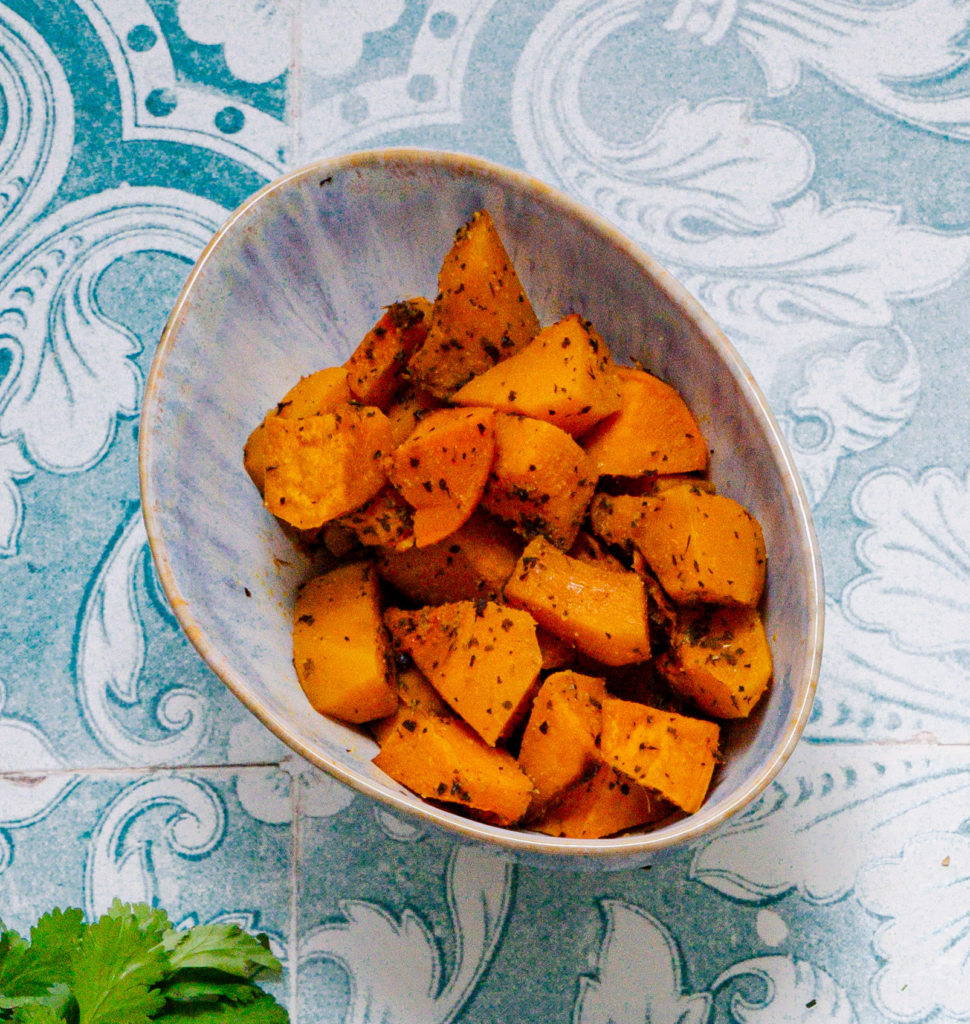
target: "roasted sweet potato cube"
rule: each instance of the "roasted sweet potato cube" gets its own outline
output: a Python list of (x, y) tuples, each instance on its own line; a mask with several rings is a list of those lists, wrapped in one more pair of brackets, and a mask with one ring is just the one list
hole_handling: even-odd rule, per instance
[(407, 374), (420, 386), (443, 398), (447, 398), (470, 379), (527, 344), (539, 331), (539, 323), (490, 215), (482, 209), (456, 233), (454, 243), (445, 257), (438, 279), (439, 293), (434, 305), (428, 336), (408, 363)]
[(287, 419), (297, 419), (333, 411), (339, 407), (352, 401), (353, 397), (349, 388), (347, 370), (342, 367), (328, 367), (302, 377), (283, 397), (275, 409), (271, 413)]
[(542, 658), (541, 667), (543, 671), (566, 668), (573, 665), (577, 659), (577, 649), (568, 641), (539, 627), (536, 634)]
[(758, 611), (754, 608), (726, 606), (683, 614), (671, 638), (671, 648), (658, 661), (658, 666), (673, 687), (707, 713), (722, 718), (746, 717), (765, 691), (772, 677), (772, 658), (764, 627)]
[(529, 824), (533, 830), (549, 835), (583, 839), (603, 838), (642, 825), (657, 822), (668, 816), (675, 808), (658, 794), (639, 785), (602, 761), (593, 776), (574, 785), (536, 821)]
[(403, 443), (396, 448), (388, 461), (388, 474), (392, 483), (415, 509), (413, 525), (415, 546), (423, 547), (436, 543), (454, 532), (468, 520), (481, 497), (493, 463), (495, 444), (493, 427), (494, 411), (483, 408), (461, 409), (448, 408), (430, 412)]
[(377, 553), (377, 565), (380, 575), (404, 594), (422, 604), (440, 604), (465, 600), (499, 598), (522, 550), (524, 544), (506, 525), (477, 508), (467, 522), (452, 534), (435, 544), (419, 549), (412, 547), (407, 550), (382, 550)]
[(589, 774), (600, 761), (597, 743), (600, 731), (601, 707), (606, 691), (603, 679), (569, 671), (553, 673), (544, 680), (535, 697), (522, 737), (518, 762), (536, 786), (530, 815), (542, 813), (543, 808), (567, 788)]
[(616, 372), (619, 378), (621, 401), (619, 411), (597, 423), (582, 439), (582, 444), (592, 459), (600, 475), (638, 476), (648, 472), (681, 473), (702, 470), (707, 466), (707, 446), (696, 419), (677, 391), (669, 385), (645, 371), (621, 366)]
[(717, 760), (720, 729), (716, 723), (664, 711), (645, 705), (608, 696), (602, 702), (601, 754), (605, 761), (643, 786), (656, 791), (686, 812), (695, 813), (705, 799)]
[(266, 422), (266, 456), (269, 462), (266, 468), (264, 503), (272, 514), (296, 527), (303, 529), (317, 527), (350, 511), (373, 497), (386, 482), (383, 459), (392, 446), (389, 423), (378, 408), (344, 405), (329, 413), (296, 419), (272, 416)]
[(309, 580), (297, 594), (294, 611), (293, 641), (294, 663), (300, 684), (312, 706), (319, 712), (353, 723), (362, 723), (391, 714), (399, 704), (391, 653), (381, 614), (377, 575), (369, 562), (351, 562)]
[(442, 407), (442, 402), (427, 392), (413, 387), (404, 387), (385, 411), (390, 423), (395, 446), (401, 444), (412, 433), (419, 423), (429, 412)]
[(394, 724), (384, 733), (380, 751), (373, 761), (376, 766), (422, 798), (460, 805), (472, 816), (502, 826), (517, 824), (528, 808), (533, 785), (508, 752), (487, 745), (464, 723), (455, 717), (445, 718), (403, 706), (396, 712)]
[[(451, 717), (452, 713), (450, 708), (422, 673), (413, 667), (398, 668), (396, 680), (399, 702), (399, 708), (444, 717)], [(388, 732), (398, 724), (399, 719), (396, 711), (390, 715), (372, 722), (369, 728), (380, 746)]]
[(338, 520), (339, 524), (352, 531), (361, 544), (372, 547), (385, 547), (395, 550), (406, 550), (414, 546), (413, 509), (395, 489), (388, 484), (383, 487), (373, 498)]
[(650, 655), (646, 598), (643, 580), (635, 573), (601, 568), (570, 557), (542, 538), (535, 538), (525, 549), (504, 590), (505, 601), (516, 607), (525, 608), (542, 628), (569, 641), (581, 652), (607, 665), (615, 666), (645, 661)]
[(582, 434), (599, 421), (620, 409), (620, 382), (608, 348), (589, 322), (573, 313), (564, 319), (540, 331), (532, 341), (513, 355), (473, 378), (453, 395), (452, 400), (459, 405), (490, 406), (500, 411), (524, 415), (552, 423), (573, 436)]
[(535, 637), (536, 624), (527, 613), (490, 602), (463, 601), (445, 605), (421, 608), (412, 613), (390, 608), (384, 616), (396, 648), (409, 655), (451, 707), (491, 746), (508, 737), (527, 710), (535, 690), (542, 658)]
[(598, 495), (591, 504), (590, 515), (595, 532), (609, 542), (638, 548), (668, 595), (675, 601), (688, 604), (700, 602), (754, 606), (760, 599), (764, 584), (766, 564), (764, 540), (760, 526), (751, 514), (733, 499), (684, 485), (651, 497), (610, 496)]
[(554, 425), (538, 420), (498, 412), (495, 416), (495, 460), (481, 500), (484, 507), (496, 515), (510, 522), (527, 540), (541, 534), (563, 549), (570, 547), (581, 525), (596, 483), (596, 475), (590, 460), (572, 437)]
[(244, 446), (244, 467), (262, 497), (265, 490), (265, 472), (268, 465), (270, 453), (267, 447), (267, 420), (277, 416), (287, 419), (295, 419), (329, 412), (341, 405), (350, 402), (352, 397), (348, 386), (346, 369), (340, 367), (324, 369), (303, 377), (284, 396), (275, 408), (269, 411), (261, 422), (249, 436)]
[(414, 298), (390, 304), (345, 364), (349, 387), (354, 399), (365, 405), (372, 405), (386, 410), (394, 398), (401, 382), (403, 369), (416, 348), (422, 343), (427, 335), (432, 305), (426, 298)]

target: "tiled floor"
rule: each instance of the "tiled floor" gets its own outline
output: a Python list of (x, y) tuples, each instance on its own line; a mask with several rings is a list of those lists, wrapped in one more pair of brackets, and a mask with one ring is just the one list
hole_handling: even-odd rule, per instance
[[(269, 933), (288, 970), (277, 990), (300, 1023), (559, 1021), (581, 1024), (777, 1024), (792, 1021), (952, 1024), (970, 1019), (970, 430), (967, 322), (970, 317), (970, 114), (964, 6), (920, 0), (881, 5), (845, 0), (305, 0), (10, 0), (0, 7), (0, 196), (0, 917), (22, 931), (47, 907), (74, 904), (96, 915), (116, 896), (159, 901), (176, 921), (232, 919)], [(667, 265), (703, 301), (746, 357), (785, 427), (814, 505), (828, 593), (825, 661), (814, 717), (794, 758), (760, 801), (710, 839), (637, 870), (610, 874), (554, 873), (496, 858), (390, 816), (305, 765), (269, 736), (212, 676), (180, 633), (154, 578), (138, 507), (136, 414), (154, 345), (191, 262), (228, 211), (273, 175), (316, 157), (389, 143), (463, 149), (524, 169), (593, 205)]]

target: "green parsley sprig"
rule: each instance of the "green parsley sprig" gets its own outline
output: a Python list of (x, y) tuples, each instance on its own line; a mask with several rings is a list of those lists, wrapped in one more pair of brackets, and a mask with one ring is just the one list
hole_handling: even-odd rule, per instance
[(31, 930), (29, 942), (0, 922), (0, 1021), (15, 1024), (186, 1024), (219, 1024), (288, 1024), (288, 1013), (257, 982), (282, 971), (280, 961), (269, 951), (266, 935), (253, 936), (232, 924), (209, 924), (176, 931), (164, 911), (144, 904), (124, 904), (117, 899), (99, 920), (86, 924), (80, 909), (55, 910), (41, 917)]

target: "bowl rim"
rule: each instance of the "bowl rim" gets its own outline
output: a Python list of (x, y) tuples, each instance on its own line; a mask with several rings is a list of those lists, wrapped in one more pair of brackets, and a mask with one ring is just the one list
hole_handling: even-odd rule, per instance
[[(604, 217), (558, 189), (522, 171), (474, 155), (430, 148), (402, 146), (363, 150), (316, 160), (276, 177), (244, 200), (220, 225), (195, 262), (166, 321), (149, 370), (140, 414), (138, 467), (142, 509), (149, 545), (162, 587), (185, 634), (206, 663), (236, 697), (289, 748), (350, 787), (402, 813), (432, 822), (454, 834), (512, 852), (566, 858), (634, 862), (655, 852), (702, 837), (743, 808), (767, 788), (794, 751), (810, 716), (821, 666), (824, 619), (824, 588), (820, 553), (807, 496), (787, 444), (764, 395), (732, 343), (696, 299), (661, 265)], [(730, 373), (762, 428), (775, 464), (781, 467), (783, 488), (794, 512), (798, 535), (806, 552), (809, 627), (803, 640), (808, 662), (800, 687), (796, 687), (793, 713), (767, 761), (732, 796), (663, 827), (662, 831), (628, 834), (602, 839), (573, 839), (511, 829), (478, 822), (434, 806), (409, 793), (383, 788), (305, 743), (284, 717), (267, 711), (249, 690), (246, 682), (208, 638), (175, 580), (165, 536), (155, 512), (157, 500), (151, 472), (154, 455), (153, 414), (160, 399), (166, 367), (196, 281), (228, 233), (267, 197), (297, 180), (390, 163), (438, 166), (511, 185), (515, 189), (538, 197), (584, 223), (641, 268), (675, 308), (696, 326)]]

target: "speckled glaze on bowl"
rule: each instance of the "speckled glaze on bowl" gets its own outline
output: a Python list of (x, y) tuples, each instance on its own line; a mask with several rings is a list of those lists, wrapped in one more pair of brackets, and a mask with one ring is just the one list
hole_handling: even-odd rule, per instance
[[(266, 726), (302, 755), (366, 795), (464, 836), (551, 865), (619, 868), (645, 863), (657, 850), (700, 836), (742, 808), (767, 786), (796, 745), (810, 711), (821, 657), (822, 574), (809, 510), (789, 452), (759, 390), (724, 335), (679, 284), (605, 220), (530, 177), (468, 156), (421, 150), (381, 150), (318, 162), (274, 181), (244, 203), (215, 235), (192, 270), (166, 326), (151, 369), (141, 418), (140, 480), (147, 531), (162, 584), (183, 628), (209, 665)], [(725, 730), (725, 762), (701, 811), (649, 832), (599, 840), (571, 840), (480, 824), (422, 802), (371, 765), (376, 745), (364, 733), (313, 713), (296, 680), (291, 661), (291, 613), (294, 591), (314, 569), (297, 556), (263, 507), (241, 464), (244, 440), (266, 411), (301, 375), (345, 361), (385, 305), (407, 295), (435, 295), (437, 272), (456, 228), (482, 206), (490, 210), (543, 324), (576, 310), (597, 325), (619, 361), (639, 360), (679, 389), (699, 418), (712, 450), (711, 475), (720, 490), (745, 504), (762, 522), (769, 558), (764, 611), (775, 662), (775, 683), (754, 716)]]

